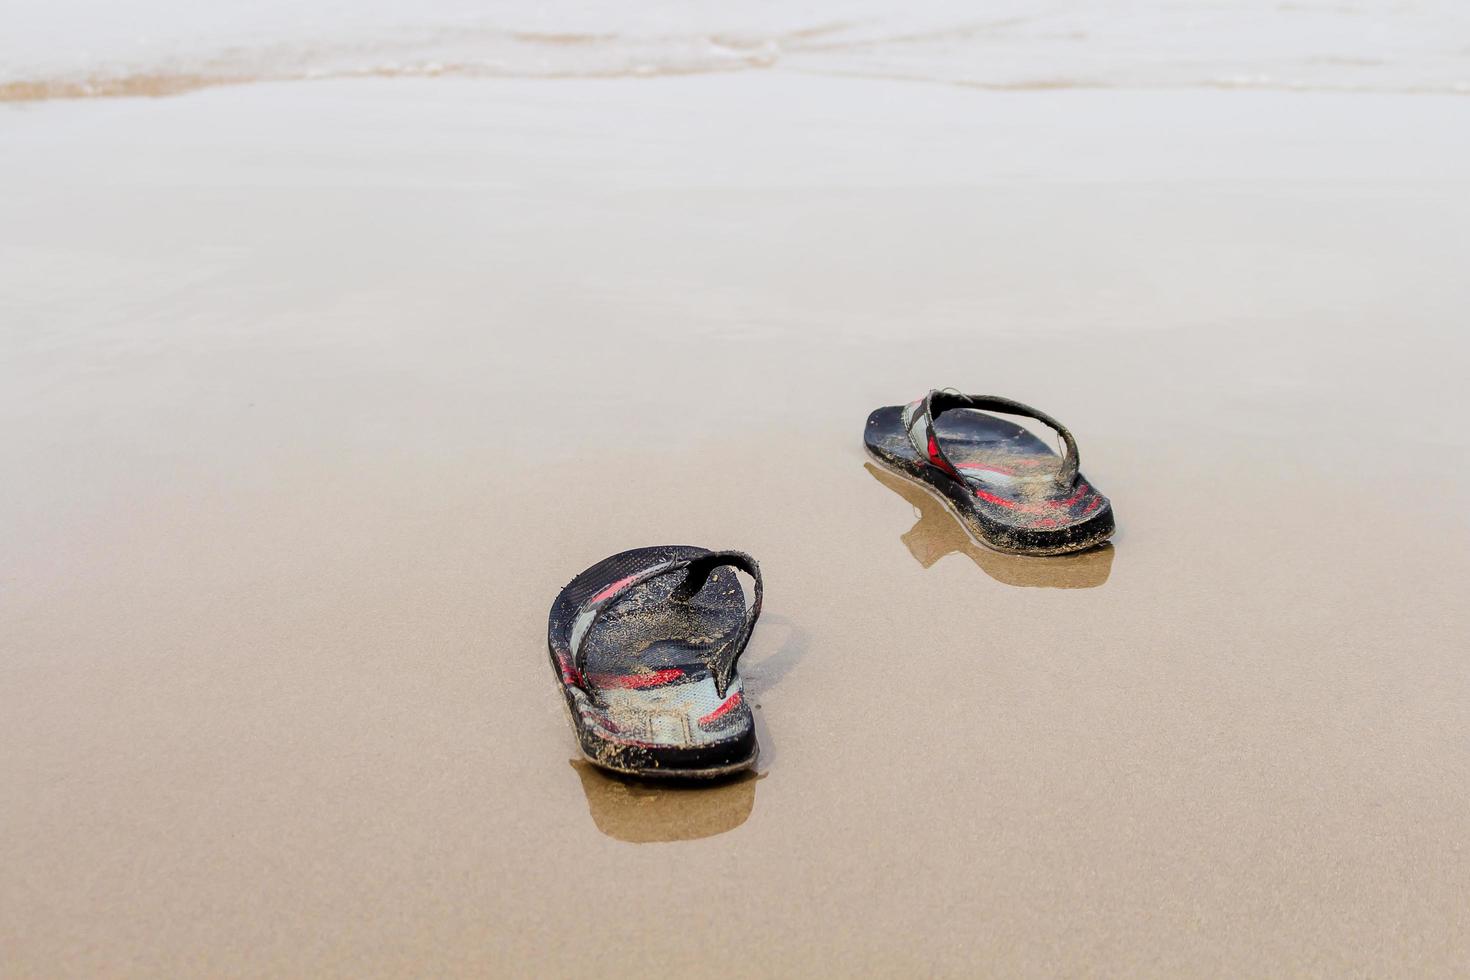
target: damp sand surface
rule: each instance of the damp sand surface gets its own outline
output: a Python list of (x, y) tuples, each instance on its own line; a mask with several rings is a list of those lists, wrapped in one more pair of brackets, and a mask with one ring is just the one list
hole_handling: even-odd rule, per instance
[[(1470, 132), (1456, 96), (1218, 92), (1003, 92), (775, 73), (625, 81), (364, 80), (219, 88), (173, 98), (30, 103), (0, 110), (0, 942), (6, 975), (972, 975), (1450, 974), (1470, 962), (1470, 649), (1466, 401)], [(610, 780), (581, 762), (544, 647), (547, 609), (571, 576), (614, 551), (660, 542), (746, 549), (763, 563), (766, 610), (742, 667), (764, 750), (755, 774), (700, 791)], [(1120, 524), (1109, 547), (1052, 560), (1003, 556), (976, 546), (933, 499), (865, 460), (866, 414), (944, 385), (1027, 400), (1065, 421)]]

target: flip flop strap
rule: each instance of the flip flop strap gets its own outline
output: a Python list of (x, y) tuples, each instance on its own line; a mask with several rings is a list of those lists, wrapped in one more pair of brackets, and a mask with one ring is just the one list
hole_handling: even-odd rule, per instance
[(983, 395), (967, 395), (951, 390), (931, 390), (923, 399), (907, 405), (903, 411), (903, 424), (910, 442), (923, 459), (931, 465), (957, 480), (964, 479), (945, 453), (937, 437), (934, 420), (945, 412), (957, 409), (977, 409), (1030, 418), (1041, 421), (1060, 435), (1065, 445), (1065, 455), (1055, 480), (1064, 488), (1075, 484), (1080, 464), (1080, 455), (1074, 438), (1068, 429), (1048, 414), (1025, 404), (1001, 396)]
[(585, 674), (586, 644), (594, 625), (606, 610), (631, 589), (654, 578), (687, 569), (686, 577), (669, 596), (672, 601), (686, 603), (702, 590), (714, 568), (727, 565), (745, 571), (754, 581), (754, 598), (738, 632), (706, 659), (720, 697), (724, 697), (738, 660), (745, 650), (761, 610), (763, 585), (758, 563), (748, 554), (737, 551), (717, 551), (692, 558), (660, 563), (612, 583), (594, 595), (579, 608), (569, 636), (569, 643), (579, 679)]

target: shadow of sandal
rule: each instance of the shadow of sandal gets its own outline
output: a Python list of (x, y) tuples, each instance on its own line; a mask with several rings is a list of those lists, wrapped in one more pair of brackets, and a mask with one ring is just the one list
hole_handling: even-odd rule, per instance
[(742, 661), (742, 674), (751, 693), (754, 720), (760, 745), (759, 770), (762, 774), (769, 771), (776, 758), (774, 743), (767, 728), (761, 698), (781, 682), (807, 651), (807, 635), (796, 623), (786, 616), (768, 613), (763, 618), (766, 642), (760, 645), (768, 649), (772, 632), (776, 633), (775, 650), (748, 661)]
[(912, 528), (899, 537), (922, 568), (929, 568), (947, 555), (956, 553), (966, 555), (983, 571), (998, 582), (1015, 587), (1094, 588), (1106, 583), (1110, 574), (1114, 551), (1111, 542), (1077, 554), (1042, 557), (1008, 555), (977, 544), (940, 502), (919, 487), (868, 462), (864, 467), (874, 479), (898, 495), (914, 508), (917, 519)]
[(647, 781), (608, 773), (582, 760), (570, 760), (570, 765), (577, 772), (596, 828), (608, 837), (631, 843), (650, 843), (694, 840), (719, 835), (742, 825), (753, 811), (756, 784), (765, 777), (748, 771), (727, 779), (710, 782)]

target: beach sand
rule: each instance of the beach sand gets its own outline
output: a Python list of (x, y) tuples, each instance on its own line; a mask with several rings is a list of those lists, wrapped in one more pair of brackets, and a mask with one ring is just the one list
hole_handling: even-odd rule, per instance
[[(1454, 974), (1470, 962), (1470, 712), (1467, 392), (1470, 131), (1463, 97), (1265, 92), (992, 91), (776, 72), (641, 80), (359, 80), (247, 85), (163, 98), (0, 105), (0, 719), (0, 971), (7, 975), (1058, 975)], [(766, 610), (743, 665), (764, 751), (755, 775), (704, 791), (615, 782), (582, 764), (545, 651), (545, 616), (559, 588), (585, 566), (626, 547), (678, 542), (751, 551), (766, 574)], [(1084, 473), (1114, 500), (1120, 529), (1110, 548), (1057, 561), (1003, 556), (974, 546), (941, 509), (865, 461), (860, 434), (868, 411), (941, 385), (1020, 398), (1061, 418), (1079, 438)]]

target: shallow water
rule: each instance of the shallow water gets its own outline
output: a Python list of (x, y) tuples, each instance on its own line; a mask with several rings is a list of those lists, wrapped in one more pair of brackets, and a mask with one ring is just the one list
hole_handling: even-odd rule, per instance
[[(223, 88), (170, 100), (60, 103), (5, 111), (0, 203), (0, 503), (1, 941), (15, 974), (518, 972), (935, 973), (1450, 973), (1470, 955), (1464, 834), (1470, 783), (1465, 392), (1470, 147), (1460, 98), (1260, 93), (982, 92), (772, 74), (626, 81), (367, 81)], [(767, 608), (743, 667), (763, 742), (758, 775), (705, 792), (614, 782), (581, 765), (543, 645), (547, 608), (572, 574), (615, 550), (662, 541), (742, 548), (762, 560)], [(1108, 550), (1047, 562), (988, 553), (863, 457), (865, 415), (939, 385), (1010, 395), (1046, 408), (1077, 434), (1085, 473), (1114, 500), (1121, 530)]]
[(391, 0), (261, 0), (202, 4), (188, 0), (141, 0), (122, 6), (89, 0), (9, 0), (0, 45), (0, 101), (116, 95), (159, 95), (224, 84), (354, 77), (606, 78), (781, 70), (840, 76), (879, 77), (1005, 90), (1090, 88), (1241, 89), (1470, 93), (1470, 10), (1457, 0), (1303, 0), (1088, 0), (991, 0), (972, 11), (938, 0), (859, 0), (838, 4), (678, 2), (525, 4), (522, 0), (420, 0), (409, 8)]

